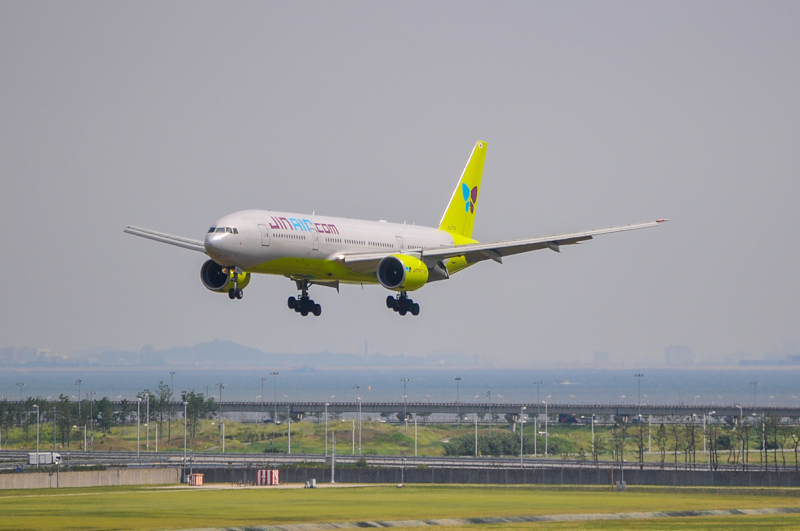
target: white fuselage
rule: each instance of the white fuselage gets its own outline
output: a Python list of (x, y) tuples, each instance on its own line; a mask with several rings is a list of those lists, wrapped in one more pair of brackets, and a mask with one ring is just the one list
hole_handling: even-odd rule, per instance
[(204, 245), (209, 256), (220, 265), (238, 267), (246, 271), (252, 270), (268, 262), (283, 258), (334, 260), (341, 254), (380, 253), (404, 253), (455, 245), (452, 236), (446, 232), (435, 228), (393, 223), (259, 210), (248, 210), (234, 213), (220, 218), (206, 235)]

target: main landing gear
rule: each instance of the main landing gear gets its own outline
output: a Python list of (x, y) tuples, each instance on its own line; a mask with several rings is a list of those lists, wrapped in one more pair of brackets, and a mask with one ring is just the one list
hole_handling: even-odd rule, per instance
[(298, 288), (301, 292), (299, 299), (294, 297), (289, 297), (288, 302), (288, 307), (305, 317), (310, 313), (316, 316), (321, 316), (321, 306), (309, 298), (308, 293), (308, 289), (309, 285), (308, 281), (303, 280), (301, 281), (296, 281)]
[(392, 296), (387, 296), (386, 302), (387, 308), (389, 308), (403, 316), (410, 312), (411, 314), (415, 316), (419, 315), (420, 307), (418, 303), (414, 303), (412, 299), (408, 298), (407, 292), (400, 292), (400, 295), (396, 298)]

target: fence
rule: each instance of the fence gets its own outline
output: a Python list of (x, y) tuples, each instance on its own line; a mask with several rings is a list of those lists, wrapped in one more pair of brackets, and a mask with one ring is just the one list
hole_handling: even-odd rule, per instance
[(20, 489), (68, 487), (85, 487), (179, 483), (181, 479), (181, 468), (113, 468), (107, 470), (99, 471), (47, 472), (35, 472), (0, 474), (0, 489)]

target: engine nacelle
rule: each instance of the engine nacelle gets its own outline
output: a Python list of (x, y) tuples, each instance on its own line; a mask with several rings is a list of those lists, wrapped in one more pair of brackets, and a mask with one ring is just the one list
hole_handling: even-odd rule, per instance
[[(230, 269), (222, 266), (212, 260), (208, 260), (202, 265), (200, 274), (203, 285), (209, 290), (217, 292), (226, 293), (235, 286), (234, 284)], [(247, 272), (239, 274), (237, 280), (239, 289), (243, 289), (249, 284), (250, 278), (250, 273)]]
[(389, 290), (398, 291), (413, 291), (422, 287), (428, 280), (429, 273), (426, 265), (418, 259), (412, 256), (398, 254), (385, 257), (380, 262), (377, 269), (377, 277), (381, 285)]

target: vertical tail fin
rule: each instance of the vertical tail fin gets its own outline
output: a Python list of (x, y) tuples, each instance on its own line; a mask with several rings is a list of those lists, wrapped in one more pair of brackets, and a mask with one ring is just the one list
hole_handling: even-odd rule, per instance
[(478, 141), (475, 146), (442, 218), (440, 222), (439, 229), (468, 238), (472, 237), (474, 219), (484, 164), (487, 145), (484, 141)]

